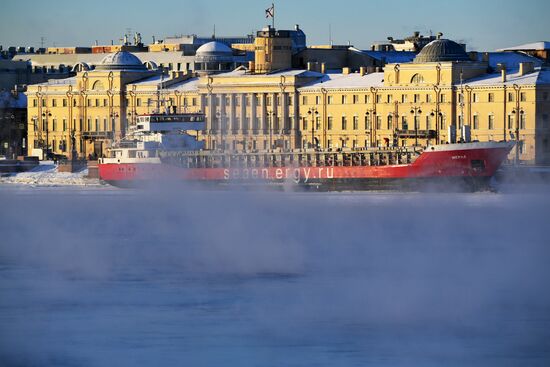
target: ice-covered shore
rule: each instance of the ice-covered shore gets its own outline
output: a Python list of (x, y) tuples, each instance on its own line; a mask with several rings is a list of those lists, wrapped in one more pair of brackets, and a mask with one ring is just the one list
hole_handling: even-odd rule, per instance
[(52, 161), (44, 161), (30, 171), (17, 173), (5, 174), (0, 177), (0, 184), (11, 184), (37, 186), (100, 186), (104, 185), (100, 180), (92, 178), (88, 178), (88, 170), (86, 169), (74, 173), (66, 172), (58, 172), (58, 166)]

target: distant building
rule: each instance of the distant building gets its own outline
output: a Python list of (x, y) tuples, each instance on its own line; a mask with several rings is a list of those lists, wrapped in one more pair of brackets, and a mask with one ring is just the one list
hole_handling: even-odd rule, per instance
[(537, 42), (520, 45), (502, 49), (498, 51), (507, 52), (521, 52), (526, 54), (532, 56), (536, 57), (542, 60), (547, 64), (550, 64), (550, 42), (546, 42), (540, 41), (542, 42)]

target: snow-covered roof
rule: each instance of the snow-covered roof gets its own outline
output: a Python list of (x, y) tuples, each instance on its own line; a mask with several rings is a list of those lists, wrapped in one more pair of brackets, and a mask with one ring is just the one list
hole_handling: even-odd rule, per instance
[(11, 92), (7, 91), (0, 91), (0, 108), (16, 108), (23, 109), (27, 108), (27, 97), (23, 92), (18, 92), (16, 97)]
[(177, 90), (181, 92), (187, 92), (198, 91), (199, 78), (198, 77), (194, 77), (178, 83), (175, 83), (166, 87), (165, 90), (174, 91), (172, 90)]
[(542, 68), (538, 68), (533, 72), (520, 76), (519, 72), (511, 73), (507, 73), (506, 82), (503, 83), (501, 73), (494, 73), (488, 74), (475, 78), (464, 81), (464, 83), (470, 86), (500, 86), (505, 85), (510, 87), (515, 84), (520, 85), (533, 85), (550, 84), (550, 70)]
[(66, 85), (76, 85), (77, 83), (77, 78), (74, 76), (72, 77), (60, 79), (50, 79), (46, 82), (42, 83), (33, 84), (33, 86), (45, 86)]
[(221, 77), (256, 77), (260, 76), (267, 77), (282, 77), (280, 76), (289, 77), (314, 77), (321, 78), (324, 74), (318, 72), (305, 70), (301, 69), (289, 69), (277, 71), (267, 74), (260, 74), (248, 73), (246, 69), (238, 68), (230, 72), (218, 74), (217, 73), (216, 78)]
[(301, 91), (311, 91), (320, 90), (321, 88), (328, 89), (357, 89), (370, 88), (371, 86), (378, 87), (382, 87), (383, 83), (384, 73), (373, 73), (362, 75), (358, 73), (344, 74), (327, 74), (319, 80), (311, 83), (304, 87), (298, 89)]
[(550, 42), (544, 41), (538, 41), (540, 42), (536, 42), (519, 45), (501, 49), (497, 50), (498, 51), (516, 51), (537, 50), (546, 50), (550, 49)]
[(217, 53), (226, 54), (232, 54), (232, 49), (222, 42), (213, 41), (202, 45), (196, 50), (196, 54), (207, 53), (214, 53), (219, 54)]
[[(489, 52), (489, 64), (492, 68), (496, 68), (499, 63), (506, 65), (507, 70), (519, 69), (519, 63), (526, 62), (530, 62), (534, 63), (534, 66), (537, 67), (541, 66), (543, 62), (539, 59), (535, 57), (530, 56), (526, 54), (517, 52)], [(478, 53), (477, 58), (478, 61), (482, 61), (483, 57), (483, 53)]]
[(375, 59), (380, 61), (385, 60), (386, 63), (403, 63), (412, 62), (416, 56), (416, 53), (408, 51), (379, 51), (365, 50), (361, 50), (361, 52)]

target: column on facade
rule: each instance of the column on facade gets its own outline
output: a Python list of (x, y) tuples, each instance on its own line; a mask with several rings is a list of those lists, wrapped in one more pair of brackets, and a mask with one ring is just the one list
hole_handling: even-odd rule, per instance
[(260, 129), (261, 129), (263, 134), (264, 134), (268, 133), (267, 118), (267, 108), (266, 104), (267, 94), (262, 92), (261, 97), (261, 120)]
[(227, 124), (226, 101), (226, 99), (225, 101), (226, 95), (222, 93), (220, 93), (219, 96), (219, 127), (220, 143), (223, 150), (226, 142), (228, 132), (227, 125)]
[(246, 125), (247, 127), (246, 118), (246, 94), (243, 93), (239, 95), (240, 101), (240, 121), (239, 132), (240, 134), (244, 134), (247, 130)]
[(257, 109), (256, 96), (253, 92), (249, 94), (250, 102), (250, 121), (248, 129), (252, 131), (255, 130), (255, 126), (257, 126), (256, 120), (257, 116)]
[(208, 98), (207, 119), (207, 130), (209, 135), (211, 136), (211, 135), (214, 131), (214, 120), (216, 116), (215, 115), (215, 102), (214, 94), (210, 93), (207, 98)]
[(291, 123), (291, 147), (298, 148), (300, 144), (300, 130), (299, 101), (299, 97), (298, 93), (293, 93), (291, 97), (293, 101), (293, 117)]
[(235, 95), (233, 94), (228, 94), (229, 102), (230, 100), (229, 120), (228, 128), (229, 128), (231, 133), (235, 132), (236, 131), (238, 127), (236, 126), (235, 101)]

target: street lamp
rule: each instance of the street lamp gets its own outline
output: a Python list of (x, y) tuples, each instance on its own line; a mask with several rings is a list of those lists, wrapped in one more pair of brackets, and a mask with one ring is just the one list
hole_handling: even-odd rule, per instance
[(417, 115), (422, 113), (421, 108), (419, 107), (411, 107), (411, 109), (410, 113), (414, 115), (414, 120), (415, 138), (415, 146), (418, 146), (418, 124)]
[[(48, 117), (52, 116), (51, 112), (48, 110), (42, 113), (43, 120), (44, 118), (45, 120), (46, 140), (46, 158), (50, 157), (49, 156), (49, 136)], [(43, 154), (43, 160), (45, 159), (44, 156), (44, 151)]]
[(515, 157), (515, 163), (518, 164), (519, 160), (519, 152), (520, 138), (519, 134), (520, 128), (520, 119), (523, 119), (524, 112), (523, 108), (519, 107), (521, 108), (515, 108), (511, 111), (516, 115), (515, 137), (516, 142)]
[[(434, 117), (435, 115), (436, 133), (436, 137), (435, 135), (436, 143), (435, 145), (439, 144), (439, 134), (440, 124), (440, 120), (443, 116), (443, 115), (436, 107), (436, 110), (432, 110), (430, 114), (430, 116)], [(427, 129), (428, 133), (428, 140), (429, 138), (429, 129)]]
[(313, 107), (308, 110), (308, 115), (312, 116), (311, 117), (312, 124), (311, 143), (311, 147), (316, 148), (315, 139), (314, 134), (315, 136), (315, 120), (319, 113), (315, 107)]
[(367, 109), (365, 115), (369, 122), (369, 126), (368, 127), (370, 131), (370, 134), (371, 146), (374, 146), (376, 143), (376, 138), (374, 133), (373, 132), (373, 126), (375, 122), (376, 116), (376, 111), (373, 107), (372, 109)]

